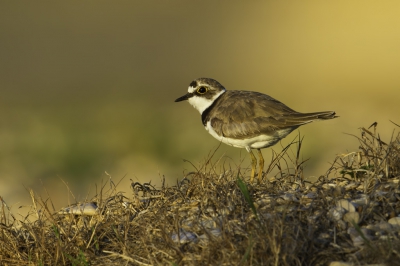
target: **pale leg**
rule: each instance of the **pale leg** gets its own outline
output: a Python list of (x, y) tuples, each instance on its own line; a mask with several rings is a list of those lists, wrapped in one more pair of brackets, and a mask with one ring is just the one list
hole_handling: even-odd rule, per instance
[(259, 162), (259, 168), (258, 179), (260, 184), (262, 180), (262, 173), (264, 166), (264, 161), (261, 150), (259, 149), (258, 148)]
[(256, 166), (257, 166), (257, 160), (252, 151), (250, 150), (249, 152), (252, 159), (252, 169), (250, 178), (250, 182), (252, 183), (254, 179)]

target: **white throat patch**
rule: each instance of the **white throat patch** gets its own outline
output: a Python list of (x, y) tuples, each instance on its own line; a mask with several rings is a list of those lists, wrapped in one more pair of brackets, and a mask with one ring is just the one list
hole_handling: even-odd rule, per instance
[[(226, 91), (223, 91), (225, 90), (221, 91), (213, 97), (214, 98), (209, 99), (195, 95), (192, 97), (188, 99), (189, 103), (202, 114), (204, 111), (205, 110), (222, 94)], [(195, 88), (191, 87), (189, 87), (188, 92), (192, 94)]]

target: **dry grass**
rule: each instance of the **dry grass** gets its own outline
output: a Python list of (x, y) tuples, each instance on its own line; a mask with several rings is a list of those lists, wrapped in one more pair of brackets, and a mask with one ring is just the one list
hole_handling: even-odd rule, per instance
[[(337, 156), (330, 169), (313, 184), (304, 181), (300, 156), (301, 139), (284, 148), (282, 152), (276, 155), (267, 169), (268, 180), (260, 184), (247, 184), (248, 171), (242, 168), (236, 169), (220, 167), (218, 159), (214, 162), (211, 154), (201, 168), (188, 174), (174, 186), (157, 188), (149, 184), (132, 183), (131, 193), (123, 193), (115, 190), (112, 182), (100, 188), (98, 196), (87, 202), (97, 207), (96, 213), (85, 215), (54, 211), (50, 199), (45, 200), (31, 192), (32, 206), (30, 214), (25, 217), (17, 219), (5, 202), (1, 198), (0, 231), (0, 265), (325, 265), (332, 261), (349, 261), (360, 264), (373, 263), (392, 264), (400, 260), (400, 241), (397, 233), (389, 233), (386, 241), (379, 239), (366, 239), (365, 245), (355, 246), (346, 230), (352, 226), (358, 231), (364, 225), (399, 215), (400, 201), (389, 201), (388, 198), (400, 199), (399, 181), (400, 171), (400, 136), (396, 136), (387, 143), (381, 141), (374, 125), (373, 132), (363, 128), (361, 132), (359, 151)], [(367, 195), (373, 204), (357, 209), (361, 218), (357, 226), (330, 219), (328, 213), (340, 198), (358, 198), (362, 194)], [(384, 197), (376, 191), (387, 191)]]

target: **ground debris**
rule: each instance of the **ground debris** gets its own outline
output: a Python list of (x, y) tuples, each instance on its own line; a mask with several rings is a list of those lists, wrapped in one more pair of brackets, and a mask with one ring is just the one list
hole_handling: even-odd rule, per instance
[[(1, 199), (0, 230), (0, 265), (9, 265), (201, 265), (400, 265), (400, 140), (399, 136), (386, 143), (379, 139), (374, 126), (374, 132), (361, 128), (360, 151), (340, 155), (335, 159), (330, 169), (313, 183), (305, 181), (302, 170), (303, 163), (286, 148), (272, 160), (261, 184), (251, 184), (247, 182), (248, 176), (246, 169), (218, 169), (210, 157), (200, 169), (188, 174), (174, 186), (157, 188), (148, 183), (132, 182), (131, 192), (103, 191), (96, 197), (87, 202), (79, 203), (56, 212), (49, 212), (48, 201), (43, 201), (32, 193), (33, 208), (31, 215), (38, 218), (32, 222), (28, 216), (23, 222), (16, 219), (3, 199)], [(277, 173), (271, 176), (272, 169), (278, 169)], [(300, 137), (296, 147), (301, 146)]]

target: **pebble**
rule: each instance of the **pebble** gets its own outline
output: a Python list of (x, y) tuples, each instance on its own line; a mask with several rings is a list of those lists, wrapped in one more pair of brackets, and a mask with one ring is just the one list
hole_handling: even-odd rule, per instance
[(365, 207), (364, 206), (368, 205), (369, 201), (369, 197), (367, 195), (363, 194), (358, 198), (357, 199), (353, 199), (352, 198), (351, 203), (356, 206), (355, 207), (361, 206)]
[(355, 265), (353, 263), (345, 262), (338, 261), (334, 261), (330, 263), (329, 266), (351, 266)]
[(388, 220), (389, 225), (390, 224), (397, 228), (400, 228), (400, 217), (394, 217)]
[(358, 212), (347, 212), (349, 213), (345, 213), (343, 217), (343, 220), (351, 224), (355, 223), (358, 224), (360, 219), (360, 216)]
[(197, 242), (197, 235), (189, 231), (187, 231), (181, 228), (180, 230), (179, 228), (179, 233), (177, 234), (175, 233), (171, 235), (171, 237), (172, 241), (181, 243), (182, 244), (190, 242)]
[(351, 228), (348, 228), (347, 232), (350, 236), (351, 240), (352, 239), (354, 246), (359, 246), (364, 245), (366, 240), (369, 241), (373, 240), (374, 238), (374, 234), (375, 232), (371, 230), (366, 228), (362, 228), (360, 229), (360, 233), (353, 227), (349, 227)]
[(349, 201), (345, 199), (342, 199), (337, 202), (337, 206), (340, 207), (344, 208), (346, 211), (351, 212), (355, 212), (355, 206)]
[(98, 207), (97, 207), (96, 203), (92, 202), (88, 202), (90, 203), (83, 203), (67, 207), (62, 209), (59, 213), (60, 214), (68, 214), (81, 215), (85, 215), (92, 216), (97, 214)]
[(339, 206), (338, 206), (331, 208), (328, 212), (328, 216), (331, 220), (336, 221), (337, 221), (341, 220), (346, 211), (345, 209)]

